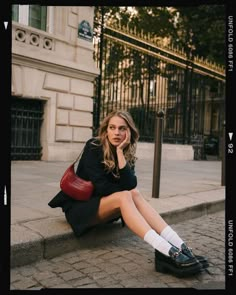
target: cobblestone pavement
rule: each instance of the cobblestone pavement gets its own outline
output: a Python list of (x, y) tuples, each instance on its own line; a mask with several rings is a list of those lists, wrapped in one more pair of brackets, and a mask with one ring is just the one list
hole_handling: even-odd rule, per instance
[(225, 289), (225, 219), (224, 210), (210, 215), (207, 215), (173, 225), (172, 226), (194, 251), (197, 254), (207, 255), (209, 262), (209, 268), (196, 276), (188, 278), (177, 278), (172, 275), (159, 273), (154, 270), (154, 251), (150, 245), (134, 235), (127, 238), (120, 239), (98, 248), (83, 249), (65, 254), (52, 259), (43, 260), (29, 265), (15, 268), (11, 270), (11, 290), (15, 289), (24, 290), (37, 290), (43, 288), (176, 288), (221, 289)]

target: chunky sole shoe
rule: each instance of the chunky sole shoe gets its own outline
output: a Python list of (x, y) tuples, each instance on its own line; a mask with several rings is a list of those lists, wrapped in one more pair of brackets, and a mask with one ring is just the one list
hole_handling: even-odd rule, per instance
[(160, 261), (156, 261), (155, 264), (155, 270), (158, 272), (164, 273), (168, 273), (174, 275), (179, 278), (188, 277), (195, 275), (201, 272), (202, 269), (201, 266), (197, 265), (198, 264), (187, 267), (176, 267), (176, 266), (166, 262)]
[(206, 257), (199, 255), (195, 255), (196, 258), (202, 266), (202, 268), (206, 269), (207, 268), (209, 267), (208, 259)]
[(206, 268), (210, 266), (209, 265), (207, 258), (203, 256), (199, 255), (195, 255), (192, 250), (191, 248), (187, 247), (187, 246), (185, 243), (181, 245), (181, 251), (182, 253), (190, 258), (195, 258), (201, 263), (202, 267), (202, 268)]
[(155, 250), (155, 269), (157, 272), (166, 273), (170, 273), (178, 277), (186, 277), (194, 275), (201, 272), (202, 271), (202, 267), (200, 263), (195, 259), (189, 258), (180, 251), (174, 247), (173, 246), (169, 252), (170, 256), (165, 255), (157, 250)]

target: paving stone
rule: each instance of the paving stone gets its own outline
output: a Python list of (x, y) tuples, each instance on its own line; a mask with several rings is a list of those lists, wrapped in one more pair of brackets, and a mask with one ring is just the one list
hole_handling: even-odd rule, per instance
[(90, 274), (90, 277), (95, 280), (99, 280), (104, 278), (107, 277), (107, 273), (100, 271), (101, 272), (97, 272)]
[(83, 261), (73, 264), (73, 268), (74, 268), (78, 270), (82, 270), (88, 267), (89, 264), (87, 262)]
[(24, 279), (24, 275), (23, 275), (19, 273), (11, 273), (10, 277), (11, 283), (12, 283), (23, 280)]
[(47, 269), (51, 269), (53, 268), (53, 264), (49, 261), (45, 260), (41, 260), (41, 261), (35, 263), (35, 266), (39, 271)]
[(71, 270), (69, 271), (64, 273), (60, 273), (60, 277), (64, 279), (66, 281), (67, 281), (79, 278), (82, 276), (81, 272), (79, 272), (76, 270)]
[(127, 258), (121, 257), (114, 257), (114, 259), (112, 259), (112, 263), (117, 264), (122, 264), (127, 262)]
[(22, 280), (18, 281), (14, 283), (14, 288), (20, 290), (24, 290), (32, 287), (38, 285), (38, 282), (33, 279), (29, 278), (25, 278)]
[(139, 266), (135, 263), (130, 262), (123, 264), (122, 267), (125, 271), (131, 271), (137, 269)]
[(93, 266), (89, 266), (91, 267), (83, 268), (81, 271), (81, 273), (86, 274), (86, 275), (92, 273), (100, 272), (102, 270), (100, 268)]
[(30, 266), (26, 266), (24, 267), (23, 267), (19, 269), (19, 273), (23, 275), (21, 276), (31, 276), (35, 274), (36, 273), (38, 273), (38, 269), (36, 267)]
[(106, 277), (101, 280), (97, 281), (98, 284), (102, 287), (109, 286), (119, 283), (117, 280), (110, 276)]
[(100, 258), (95, 258), (97, 259), (91, 259), (90, 262), (91, 265), (99, 265), (103, 263), (104, 263), (104, 259)]
[(33, 278), (38, 281), (44, 280), (50, 278), (56, 277), (56, 274), (53, 273), (49, 271), (46, 271), (42, 272), (38, 272), (38, 273), (33, 275)]
[(87, 277), (83, 277), (76, 281), (73, 281), (73, 286), (77, 287), (81, 286), (79, 287), (91, 284), (94, 284), (94, 282), (91, 278)]
[(63, 263), (65, 262), (59, 261), (59, 263), (54, 266), (53, 272), (58, 273), (58, 274), (61, 273), (68, 271), (72, 270), (71, 269), (71, 266), (68, 264)]
[(65, 282), (62, 278), (56, 277), (52, 277), (50, 278), (44, 279), (40, 281), (40, 283), (43, 287), (48, 288), (49, 288), (60, 285), (60, 284), (64, 284)]
[(77, 262), (81, 261), (81, 257), (76, 256), (72, 256), (74, 257), (71, 257), (67, 259), (67, 263), (72, 264), (76, 263)]

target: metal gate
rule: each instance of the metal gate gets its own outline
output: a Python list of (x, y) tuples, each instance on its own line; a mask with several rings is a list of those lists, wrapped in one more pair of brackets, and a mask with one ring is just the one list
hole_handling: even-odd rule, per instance
[(42, 155), (41, 151), (42, 149), (40, 141), (40, 131), (43, 118), (43, 102), (38, 100), (15, 98), (13, 96), (11, 104), (11, 160), (40, 160)]
[(95, 82), (94, 105), (94, 132), (108, 112), (114, 109), (124, 109), (129, 111), (132, 115), (140, 133), (140, 141), (154, 141), (154, 122), (157, 111), (162, 109), (165, 113), (163, 131), (163, 141), (169, 143), (177, 143), (188, 144), (193, 143), (195, 138), (219, 137), (224, 118), (225, 86), (225, 75), (224, 68), (185, 53), (170, 47), (159, 46), (156, 41), (147, 36), (139, 35), (127, 28), (111, 27), (106, 26), (95, 38), (95, 59), (100, 70), (100, 75)]

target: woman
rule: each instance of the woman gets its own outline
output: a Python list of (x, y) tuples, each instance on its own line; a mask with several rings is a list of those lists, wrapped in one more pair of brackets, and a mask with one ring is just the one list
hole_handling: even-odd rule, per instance
[(195, 256), (191, 250), (178, 235), (148, 203), (137, 189), (137, 180), (134, 169), (136, 159), (135, 155), (137, 142), (139, 135), (132, 118), (128, 112), (124, 111), (112, 111), (102, 122), (99, 129), (98, 136), (87, 141), (76, 172), (80, 177), (93, 182), (95, 188), (92, 196), (90, 200), (85, 202), (75, 200), (66, 195), (61, 191), (48, 203), (52, 208), (61, 207), (65, 214), (67, 220), (71, 226), (75, 234), (79, 236), (97, 224), (112, 221), (121, 217), (125, 223), (132, 232), (151, 245), (155, 250), (155, 263), (156, 271), (163, 272), (170, 272), (179, 277), (186, 276), (198, 273), (204, 268), (208, 266), (207, 259), (202, 256)]

